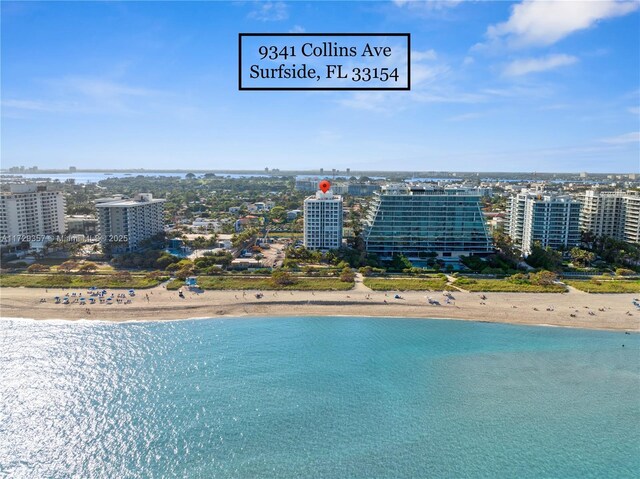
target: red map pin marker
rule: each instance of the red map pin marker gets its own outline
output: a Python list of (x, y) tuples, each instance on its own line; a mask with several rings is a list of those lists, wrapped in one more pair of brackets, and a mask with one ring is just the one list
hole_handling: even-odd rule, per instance
[(319, 184), (319, 189), (324, 193), (325, 193), (329, 190), (331, 186), (329, 181), (325, 180), (321, 180)]

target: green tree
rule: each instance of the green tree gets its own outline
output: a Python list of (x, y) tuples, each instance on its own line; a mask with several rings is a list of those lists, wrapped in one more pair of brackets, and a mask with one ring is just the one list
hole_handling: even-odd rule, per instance
[(594, 261), (596, 257), (595, 253), (576, 247), (575, 247), (570, 250), (570, 255), (574, 264), (581, 267), (585, 267), (589, 265)]
[(400, 253), (393, 254), (393, 257), (391, 263), (390, 268), (396, 271), (402, 271), (405, 269), (409, 269), (413, 266), (407, 257)]
[(562, 264), (562, 257), (560, 252), (555, 251), (549, 247), (543, 249), (538, 241), (532, 247), (531, 254), (526, 258), (526, 262), (531, 266), (535, 268), (540, 268), (551, 271), (560, 271)]
[(280, 206), (275, 206), (275, 207), (271, 209), (268, 215), (268, 216), (271, 221), (278, 222), (284, 222), (286, 218), (286, 212), (284, 207)]

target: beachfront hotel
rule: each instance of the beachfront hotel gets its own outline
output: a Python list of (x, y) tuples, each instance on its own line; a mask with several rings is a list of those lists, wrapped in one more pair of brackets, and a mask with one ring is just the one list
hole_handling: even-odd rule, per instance
[(339, 195), (334, 195), (332, 190), (330, 189), (325, 192), (317, 191), (315, 195), (309, 197), (304, 200), (304, 246), (310, 249), (326, 251), (340, 248), (342, 244), (343, 228), (343, 198)]
[(554, 195), (546, 193), (525, 190), (511, 198), (508, 208), (507, 232), (512, 239), (514, 245), (520, 249), (526, 257), (530, 253), (535, 242), (539, 242), (543, 248), (550, 247), (554, 249), (569, 249), (580, 244), (580, 202), (567, 195)]
[(150, 193), (139, 193), (132, 199), (123, 199), (100, 202), (96, 204), (101, 244), (116, 253), (135, 251), (143, 240), (151, 238), (164, 230), (163, 210), (165, 199), (154, 199)]
[(15, 184), (10, 186), (10, 191), (0, 194), (0, 243), (4, 246), (14, 246), (24, 242), (29, 242), (32, 247), (46, 242), (45, 236), (65, 233), (65, 199), (62, 191), (51, 189), (50, 186), (34, 184)]
[(494, 250), (485, 223), (480, 203), (480, 194), (476, 189), (425, 185), (413, 185), (399, 184), (382, 186), (381, 190), (375, 193), (365, 224), (365, 240), (367, 252), (378, 254), (382, 259), (389, 259), (395, 254), (402, 254), (411, 259), (425, 258), (434, 253), (443, 261), (457, 263), (460, 256), (491, 254)]

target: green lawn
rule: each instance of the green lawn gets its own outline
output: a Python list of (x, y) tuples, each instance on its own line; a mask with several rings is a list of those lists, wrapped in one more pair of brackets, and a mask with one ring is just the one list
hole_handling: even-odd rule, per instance
[(372, 278), (368, 277), (363, 279), (364, 285), (375, 291), (431, 291), (454, 290), (447, 283), (446, 279), (438, 278)]
[(270, 278), (229, 276), (198, 276), (198, 285), (205, 290), (245, 290), (249, 289), (262, 290), (349, 290), (354, 286), (354, 282), (343, 282), (336, 278), (295, 278), (295, 284), (287, 285), (275, 285)]
[(542, 293), (562, 293), (567, 291), (564, 286), (555, 284), (551, 285), (539, 285), (524, 283), (525, 284), (511, 282), (506, 280), (496, 279), (482, 279), (460, 278), (454, 284), (462, 289), (473, 292), (519, 292)]
[(119, 281), (112, 275), (105, 275), (95, 274), (85, 278), (85, 275), (62, 274), (4, 274), (0, 276), (0, 287), (29, 287), (52, 288), (57, 287), (74, 288), (72, 287), (83, 288), (94, 286), (101, 288), (150, 288), (158, 285), (160, 281), (139, 276), (134, 276), (129, 280), (123, 281)]
[(566, 280), (565, 283), (581, 291), (584, 291), (590, 293), (640, 293), (640, 280)]

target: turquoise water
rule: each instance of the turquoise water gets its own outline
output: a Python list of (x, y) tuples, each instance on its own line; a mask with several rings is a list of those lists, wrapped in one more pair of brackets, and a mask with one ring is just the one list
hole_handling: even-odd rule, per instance
[(636, 477), (640, 467), (640, 336), (620, 333), (451, 321), (313, 317), (237, 319), (115, 324), (0, 320), (0, 477), (114, 477), (317, 478), (553, 477), (571, 478)]

